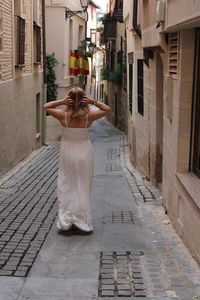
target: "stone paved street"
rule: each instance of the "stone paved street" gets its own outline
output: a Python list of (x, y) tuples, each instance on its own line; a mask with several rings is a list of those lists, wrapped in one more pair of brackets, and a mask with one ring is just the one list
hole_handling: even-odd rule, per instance
[(126, 137), (106, 121), (102, 120), (95, 123), (91, 129), (91, 140), (95, 150), (95, 168), (91, 203), (92, 207), (94, 228), (93, 234), (84, 234), (76, 230), (71, 230), (64, 235), (57, 232), (55, 221), (57, 212), (56, 193), (57, 164), (58, 160), (59, 143), (53, 144), (36, 151), (20, 163), (0, 180), (0, 193), (1, 197), (0, 216), (0, 300), (78, 300), (107, 299), (186, 300), (200, 299), (200, 268), (175, 232), (161, 204), (160, 193), (130, 165)]

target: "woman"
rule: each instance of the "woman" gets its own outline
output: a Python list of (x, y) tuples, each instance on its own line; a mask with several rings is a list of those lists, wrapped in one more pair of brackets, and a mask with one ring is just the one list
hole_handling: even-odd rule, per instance
[[(92, 99), (88, 98), (83, 90), (77, 87), (70, 89), (67, 99), (48, 102), (44, 106), (45, 111), (54, 117), (58, 119), (63, 127), (63, 135), (60, 149), (59, 164), (57, 187), (58, 205), (59, 207), (57, 225), (58, 229), (66, 231), (72, 227), (74, 227), (86, 232), (92, 232), (93, 229), (90, 208), (90, 197), (93, 174), (93, 150), (89, 138), (89, 133), (88, 129), (92, 123), (94, 121), (104, 116), (111, 110), (109, 106)], [(89, 104), (95, 105), (100, 110), (90, 110)], [(59, 109), (55, 107), (65, 105), (67, 109)]]

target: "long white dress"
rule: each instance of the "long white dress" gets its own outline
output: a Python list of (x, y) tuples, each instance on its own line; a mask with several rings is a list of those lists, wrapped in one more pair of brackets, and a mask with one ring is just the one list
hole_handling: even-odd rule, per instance
[(84, 231), (89, 232), (93, 230), (90, 206), (90, 198), (93, 175), (94, 155), (92, 146), (89, 137), (89, 130), (87, 126), (88, 121), (86, 117), (86, 121), (85, 128), (69, 128), (67, 122), (67, 113), (65, 113), (65, 123), (66, 127), (63, 126), (63, 134), (60, 148), (57, 187), (58, 211), (57, 228), (61, 230), (68, 230), (74, 225), (78, 228)]

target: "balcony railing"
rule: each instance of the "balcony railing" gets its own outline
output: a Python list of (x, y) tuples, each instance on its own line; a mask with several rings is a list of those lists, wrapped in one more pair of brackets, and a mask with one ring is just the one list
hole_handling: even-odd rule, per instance
[(116, 20), (117, 21), (123, 23), (123, 10), (121, 9), (118, 9), (114, 10), (113, 16)]

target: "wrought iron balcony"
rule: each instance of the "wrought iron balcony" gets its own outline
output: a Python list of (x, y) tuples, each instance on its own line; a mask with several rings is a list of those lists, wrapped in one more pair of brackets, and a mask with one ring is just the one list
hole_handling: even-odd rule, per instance
[(103, 39), (105, 43), (110, 40), (115, 40), (117, 35), (117, 26), (116, 19), (112, 17), (113, 18), (109, 18), (104, 21), (104, 28)]
[(123, 10), (121, 9), (117, 9), (115, 10), (114, 11), (113, 16), (116, 20), (117, 21), (121, 23), (123, 23)]

